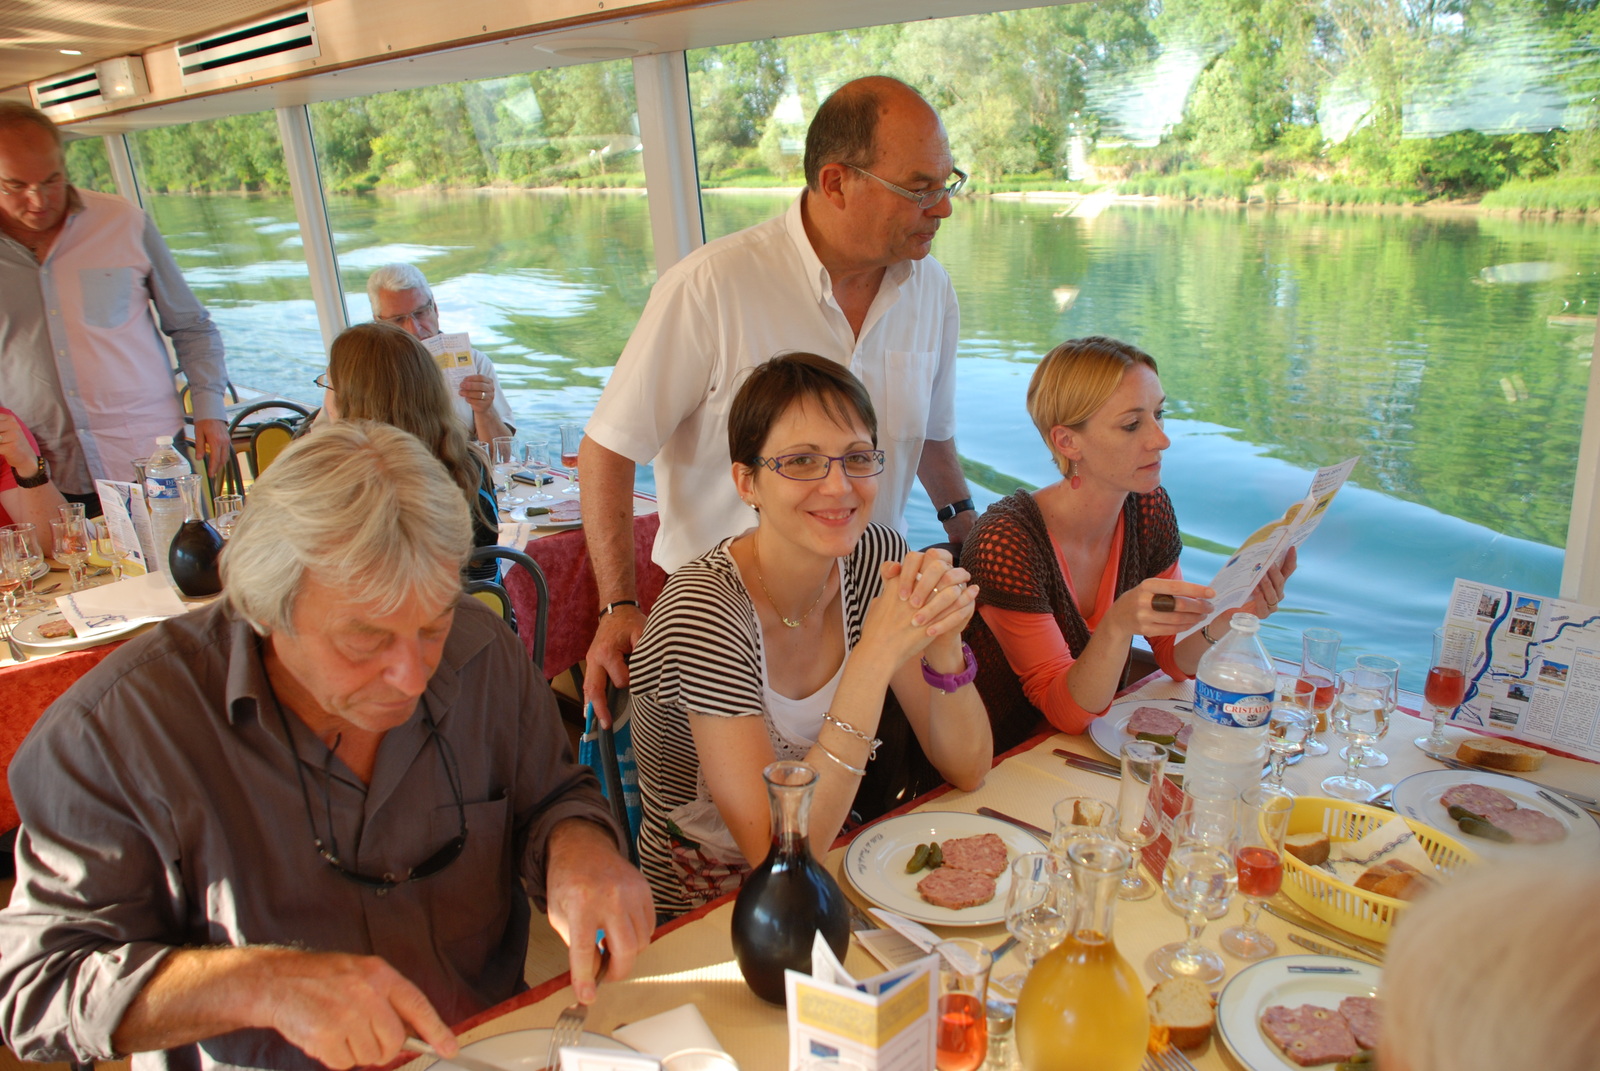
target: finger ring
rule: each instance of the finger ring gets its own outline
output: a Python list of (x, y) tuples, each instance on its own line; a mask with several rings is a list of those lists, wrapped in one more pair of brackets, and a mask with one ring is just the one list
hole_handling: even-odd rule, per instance
[(1173, 595), (1166, 593), (1159, 593), (1152, 596), (1151, 605), (1152, 610), (1162, 613), (1169, 613), (1176, 610), (1176, 600)]
[(937, 595), (941, 591), (940, 587), (936, 585), (932, 589), (932, 594)]

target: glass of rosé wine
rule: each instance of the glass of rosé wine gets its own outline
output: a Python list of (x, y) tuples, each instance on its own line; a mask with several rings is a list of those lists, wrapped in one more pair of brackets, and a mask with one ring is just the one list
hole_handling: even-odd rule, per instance
[(980, 942), (969, 938), (954, 938), (934, 945), (933, 951), (939, 958), (939, 991), (936, 1039), (936, 1066), (939, 1071), (976, 1071), (983, 1064), (987, 1046), (987, 989), (992, 960), (991, 954)]
[(1337, 663), (1342, 637), (1337, 630), (1326, 628), (1312, 628), (1302, 631), (1302, 651), (1301, 680), (1310, 683), (1312, 696), (1306, 705), (1316, 718), (1311, 734), (1305, 744), (1304, 754), (1310, 757), (1322, 756), (1328, 752), (1328, 745), (1316, 735), (1329, 727), (1329, 717), (1334, 703), (1337, 680)]
[(1246, 898), (1244, 925), (1227, 928), (1219, 937), (1222, 948), (1240, 959), (1258, 959), (1274, 954), (1277, 946), (1273, 940), (1258, 927), (1258, 916), (1263, 903), (1277, 894), (1281, 886), (1283, 871), (1282, 855), (1285, 836), (1295, 796), (1280, 786), (1261, 784), (1245, 790), (1240, 797), (1240, 832), (1234, 851), (1239, 893)]
[(1414, 744), (1432, 757), (1452, 757), (1454, 749), (1444, 732), (1444, 726), (1465, 698), (1470, 657), (1474, 649), (1473, 636), (1469, 631), (1440, 627), (1433, 630), (1432, 656), (1423, 694), (1432, 720), (1432, 730), (1430, 734), (1416, 738)]

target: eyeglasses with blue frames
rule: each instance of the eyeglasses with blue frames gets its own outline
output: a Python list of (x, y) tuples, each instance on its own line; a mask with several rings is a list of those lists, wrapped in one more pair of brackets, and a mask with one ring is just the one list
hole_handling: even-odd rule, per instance
[(878, 475), (884, 470), (885, 452), (877, 449), (853, 451), (839, 457), (815, 453), (798, 453), (767, 458), (756, 457), (756, 464), (770, 469), (779, 475), (792, 480), (807, 481), (821, 480), (829, 476), (833, 462), (840, 462), (847, 477), (864, 478)]
[(945, 197), (952, 197), (962, 189), (968, 178), (967, 174), (958, 169), (951, 169), (955, 179), (949, 186), (923, 191), (912, 191), (892, 183), (869, 171), (851, 164), (845, 164), (852, 169), (876, 181), (890, 191), (916, 203), (919, 209), (926, 211), (936, 207)]
[[(333, 827), (330, 785), (332, 780), (333, 749), (329, 750), (322, 772), (324, 814), (328, 829), (326, 842), (318, 833), (305, 773), (306, 762), (295, 749), (296, 769), (316, 851), (341, 877), (355, 884), (384, 893), (402, 884), (423, 879), (442, 872), (457, 860), (464, 850), (468, 832), (460, 773), (448, 741), (439, 732), (431, 715), (424, 714), (424, 724), (437, 751), (458, 813), (459, 832), (420, 863), (412, 867), (402, 876), (386, 873), (380, 876), (366, 874), (347, 868), (342, 861)], [(280, 706), (278, 713), (291, 749), (294, 745), (287, 719)]]

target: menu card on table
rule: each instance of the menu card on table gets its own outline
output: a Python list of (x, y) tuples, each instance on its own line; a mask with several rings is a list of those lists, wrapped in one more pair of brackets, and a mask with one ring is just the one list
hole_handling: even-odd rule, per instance
[(124, 558), (124, 563), (136, 565), (143, 572), (161, 571), (161, 567), (150, 569), (150, 549), (154, 543), (150, 527), (150, 518), (142, 488), (135, 484), (101, 480), (96, 480), (96, 488), (113, 543)]
[(837, 1056), (857, 1063), (866, 1071), (924, 1071), (935, 1066), (938, 987), (937, 957), (931, 955), (859, 983), (845, 971), (820, 933), (814, 939), (811, 975), (791, 970), (784, 972), (789, 1030), (789, 1067), (801, 1067), (812, 1060)]
[(1447, 645), (1469, 651), (1465, 699), (1452, 716), (1451, 723), (1517, 739), (1593, 761), (1600, 761), (1600, 610), (1572, 602), (1457, 578), (1444, 621)]
[(1209, 584), (1217, 593), (1212, 602), (1215, 612), (1204, 621), (1175, 637), (1180, 641), (1210, 623), (1220, 613), (1243, 605), (1249, 598), (1264, 573), (1290, 550), (1303, 544), (1316, 529), (1329, 506), (1360, 459), (1356, 457), (1318, 470), (1314, 475), (1306, 497), (1290, 505), (1283, 515), (1254, 532), (1224, 565)]
[(464, 378), (472, 373), (473, 367), (468, 333), (441, 333), (423, 341), (450, 386), (452, 397), (457, 393)]

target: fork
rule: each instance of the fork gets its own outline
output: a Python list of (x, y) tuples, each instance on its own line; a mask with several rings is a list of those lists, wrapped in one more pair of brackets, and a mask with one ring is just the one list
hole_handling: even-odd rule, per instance
[[(587, 1014), (588, 1006), (579, 1001), (563, 1009), (554, 1026), (546, 1055), (545, 1068), (559, 1068), (559, 1053), (562, 1048), (577, 1045), (582, 1036)], [(597, 985), (604, 977), (610, 961), (609, 951), (602, 947), (600, 951), (600, 960), (595, 980)]]
[(1146, 1065), (1154, 1064), (1155, 1071), (1196, 1071), (1193, 1064), (1181, 1050), (1174, 1046), (1167, 1048), (1164, 1053), (1147, 1055)]
[(22, 650), (12, 635), (12, 624), (6, 615), (0, 613), (0, 638), (4, 639), (8, 647), (11, 658), (18, 663), (25, 662), (29, 656)]

